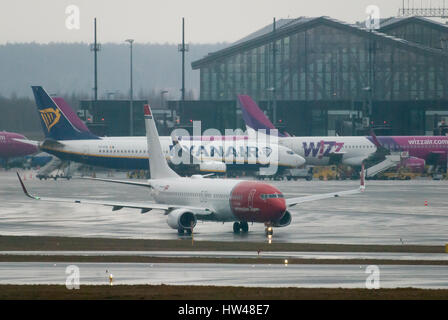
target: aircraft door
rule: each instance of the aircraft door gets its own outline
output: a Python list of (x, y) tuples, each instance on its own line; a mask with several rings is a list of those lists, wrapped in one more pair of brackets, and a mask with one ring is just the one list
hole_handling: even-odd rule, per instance
[(251, 209), (253, 208), (253, 202), (256, 191), (256, 189), (252, 189), (249, 194), (248, 197), (248, 208)]
[(82, 157), (86, 159), (88, 158), (89, 154), (89, 145), (83, 145), (82, 148)]
[(203, 203), (206, 203), (208, 199), (207, 198), (209, 197), (209, 193), (206, 191), (201, 191), (200, 197), (200, 201)]

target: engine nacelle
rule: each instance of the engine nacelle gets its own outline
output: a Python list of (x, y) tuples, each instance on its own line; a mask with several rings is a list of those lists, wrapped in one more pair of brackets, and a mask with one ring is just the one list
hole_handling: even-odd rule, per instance
[(288, 226), (291, 222), (292, 220), (292, 216), (289, 211), (285, 211), (282, 217), (278, 220), (274, 222), (273, 222), (272, 226), (275, 227), (284, 227)]
[(196, 217), (192, 212), (185, 209), (176, 209), (172, 211), (167, 215), (167, 223), (171, 228), (179, 230), (179, 229), (184, 230), (190, 230), (194, 228), (197, 222), (197, 218)]
[(226, 171), (226, 164), (222, 162), (218, 161), (204, 161), (199, 164), (199, 170), (202, 172), (214, 172), (225, 173)]

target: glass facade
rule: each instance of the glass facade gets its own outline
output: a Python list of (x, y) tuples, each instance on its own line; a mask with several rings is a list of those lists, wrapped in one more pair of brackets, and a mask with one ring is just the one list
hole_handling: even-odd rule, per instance
[[(279, 37), (274, 41), (270, 40), (215, 59), (207, 61), (200, 65), (200, 100), (234, 100), (237, 94), (249, 94), (256, 100), (271, 100), (275, 88), (276, 100), (327, 101), (339, 100), (350, 101), (362, 101), (367, 99), (368, 92), (367, 88), (372, 88), (372, 99), (383, 101), (437, 99), (447, 99), (447, 56), (444, 52), (439, 54), (434, 50), (427, 50), (395, 40), (347, 26), (339, 27), (333, 23), (328, 25), (323, 22)], [(435, 45), (439, 36), (424, 28), (418, 31), (414, 26), (413, 31), (418, 39), (430, 41)], [(396, 30), (397, 36), (402, 31)]]
[(416, 17), (414, 18), (409, 18), (402, 23), (390, 24), (380, 31), (390, 35), (432, 48), (448, 50), (448, 27), (433, 23)]

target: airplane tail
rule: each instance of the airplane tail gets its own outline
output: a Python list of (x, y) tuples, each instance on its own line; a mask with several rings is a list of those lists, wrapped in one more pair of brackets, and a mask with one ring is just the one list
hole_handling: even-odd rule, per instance
[(367, 138), (372, 141), (377, 148), (376, 154), (374, 154), (378, 157), (383, 157), (386, 155), (390, 155), (390, 150), (386, 148), (381, 144), (376, 135), (373, 129), (371, 129), (370, 132), (371, 138)]
[(151, 179), (175, 178), (179, 176), (169, 167), (165, 157), (161, 146), (157, 129), (151, 111), (150, 106), (146, 104), (144, 107), (144, 113), (146, 132), (147, 141), (149, 157), (149, 163)]
[[(252, 129), (256, 131), (263, 129), (266, 130), (266, 134), (270, 135), (270, 130), (276, 129), (275, 127), (269, 119), (263, 112), (256, 103), (250, 96), (246, 95), (238, 95), (238, 101), (243, 114), (243, 118), (248, 129)], [(278, 132), (278, 136), (286, 136), (286, 135), (279, 133)]]
[(42, 128), (46, 138), (57, 140), (76, 140), (99, 139), (99, 137), (91, 133), (88, 129), (82, 122), (76, 114), (62, 98), (51, 98), (41, 86), (32, 86), (33, 92), (38, 110), (39, 117), (41, 121)]

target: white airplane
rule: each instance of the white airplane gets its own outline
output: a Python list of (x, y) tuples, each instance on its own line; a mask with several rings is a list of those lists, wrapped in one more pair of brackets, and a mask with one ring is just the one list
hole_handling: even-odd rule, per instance
[(148, 189), (155, 203), (142, 203), (63, 198), (40, 197), (29, 194), (18, 172), (18, 177), (24, 192), (30, 198), (40, 201), (65, 202), (83, 204), (95, 204), (109, 206), (114, 210), (118, 210), (122, 208), (134, 208), (139, 209), (144, 213), (154, 209), (165, 211), (168, 225), (180, 233), (191, 233), (198, 220), (228, 222), (234, 222), (233, 229), (235, 233), (248, 232), (248, 223), (253, 222), (264, 223), (266, 227), (266, 234), (272, 236), (273, 227), (284, 227), (290, 224), (292, 217), (288, 209), (300, 203), (357, 194), (364, 191), (364, 175), (361, 171), (361, 186), (356, 189), (345, 191), (285, 199), (281, 191), (275, 187), (266, 183), (255, 181), (224, 179), (209, 179), (201, 176), (181, 177), (174, 172), (168, 165), (162, 149), (155, 123), (149, 106), (145, 105), (144, 113), (146, 129), (147, 146), (151, 153), (149, 160), (151, 178), (145, 182), (141, 182), (101, 179), (96, 180), (140, 186)]
[[(278, 140), (281, 145), (290, 149), (295, 153), (305, 158), (307, 165), (326, 165), (336, 163), (340, 163), (352, 166), (361, 166), (362, 163), (377, 152), (378, 148), (374, 141), (363, 136), (334, 136), (317, 137), (312, 136), (304, 137), (279, 136)], [(238, 95), (238, 99), (243, 115), (244, 120), (250, 137), (254, 138), (258, 135), (269, 134), (269, 131), (276, 128), (249, 95)]]
[[(38, 145), (41, 150), (49, 153), (63, 160), (79, 162), (90, 165), (116, 169), (135, 170), (148, 169), (148, 151), (145, 137), (109, 137), (101, 138), (93, 134), (89, 130), (62, 98), (51, 98), (41, 86), (32, 86), (39, 115), (46, 139)], [(271, 160), (275, 160), (280, 173), (284, 168), (296, 168), (304, 165), (305, 159), (285, 147), (274, 143), (265, 148), (258, 141), (250, 139), (246, 136), (202, 136), (190, 140), (183, 137), (176, 137), (177, 141), (184, 152), (190, 153), (195, 160), (182, 158), (182, 163), (175, 161), (176, 169), (189, 172), (225, 172), (228, 170), (258, 170)], [(163, 152), (168, 160), (176, 160), (180, 158), (175, 152), (176, 148), (171, 136), (164, 136), (160, 138)]]

